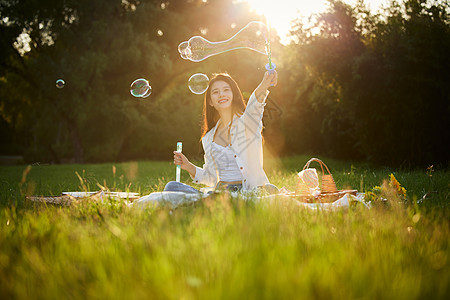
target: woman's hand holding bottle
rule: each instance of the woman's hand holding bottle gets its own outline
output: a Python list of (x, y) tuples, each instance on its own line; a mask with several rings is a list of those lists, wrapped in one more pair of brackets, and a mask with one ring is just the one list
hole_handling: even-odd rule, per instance
[(173, 151), (174, 155), (174, 164), (176, 165), (180, 165), (180, 167), (184, 170), (188, 171), (192, 176), (195, 176), (195, 167), (186, 157), (183, 153), (177, 151)]

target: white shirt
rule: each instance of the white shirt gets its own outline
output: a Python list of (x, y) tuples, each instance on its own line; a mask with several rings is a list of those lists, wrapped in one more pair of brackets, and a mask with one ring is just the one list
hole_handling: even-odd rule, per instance
[[(252, 189), (265, 184), (269, 183), (268, 179), (263, 169), (262, 133), (262, 120), (264, 109), (265, 101), (269, 93), (268, 90), (262, 103), (258, 102), (254, 91), (251, 96), (244, 112), (241, 116), (234, 115), (230, 131), (231, 141), (229, 147), (233, 150), (236, 163), (242, 175), (242, 184), (244, 190)], [(207, 132), (202, 139), (202, 143), (205, 153), (204, 157), (205, 163), (202, 168), (196, 167), (196, 173), (193, 182), (199, 184), (203, 184), (212, 187), (216, 185), (219, 179), (217, 164), (212, 153), (212, 143), (220, 120), (219, 120), (213, 128)]]
[(228, 146), (225, 147), (214, 142), (212, 142), (212, 154), (215, 160), (218, 170), (219, 176), (219, 180), (225, 182), (231, 182), (242, 181), (242, 175), (234, 157), (235, 154), (233, 150)]

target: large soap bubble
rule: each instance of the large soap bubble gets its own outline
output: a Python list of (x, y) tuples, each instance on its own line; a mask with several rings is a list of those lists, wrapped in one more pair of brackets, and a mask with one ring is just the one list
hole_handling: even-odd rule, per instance
[(209, 80), (208, 76), (202, 73), (198, 73), (191, 76), (188, 81), (188, 85), (191, 92), (195, 94), (203, 94), (208, 88)]
[(56, 82), (56, 87), (60, 89), (64, 87), (65, 85), (65, 81), (62, 79), (58, 79)]
[(178, 50), (182, 58), (195, 62), (201, 61), (211, 56), (237, 49), (248, 49), (267, 55), (269, 51), (268, 47), (270, 42), (269, 39), (269, 31), (268, 26), (261, 22), (253, 21), (248, 24), (232, 37), (228, 40), (216, 42), (212, 42), (200, 36), (195, 36), (179, 44)]
[(139, 97), (146, 98), (151, 95), (152, 89), (147, 80), (142, 78), (136, 80), (131, 84), (130, 89), (131, 94), (135, 97)]

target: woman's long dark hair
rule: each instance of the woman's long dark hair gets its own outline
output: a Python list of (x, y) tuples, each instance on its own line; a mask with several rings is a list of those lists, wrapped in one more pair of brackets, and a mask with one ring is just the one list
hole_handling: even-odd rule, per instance
[(241, 115), (244, 111), (246, 107), (242, 94), (237, 84), (231, 76), (226, 73), (217, 73), (219, 74), (214, 74), (209, 82), (209, 85), (204, 97), (203, 114), (202, 129), (202, 133), (201, 138), (212, 128), (215, 126), (220, 117), (218, 111), (212, 106), (208, 103), (211, 103), (211, 87), (214, 82), (219, 81), (223, 81), (229, 84), (231, 88), (233, 94), (232, 107), (232, 115)]

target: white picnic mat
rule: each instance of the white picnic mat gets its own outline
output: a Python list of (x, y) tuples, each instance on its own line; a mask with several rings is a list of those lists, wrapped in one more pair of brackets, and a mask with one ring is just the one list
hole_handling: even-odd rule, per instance
[(126, 199), (131, 200), (139, 198), (139, 193), (125, 192), (113, 192), (101, 190), (102, 191), (90, 192), (62, 192), (62, 195), (68, 195), (75, 198), (86, 198), (94, 196), (96, 196), (101, 199), (105, 198), (117, 200), (122, 199)]
[(371, 204), (364, 201), (365, 193), (357, 193), (356, 195), (346, 194), (342, 197), (335, 201), (330, 203), (306, 203), (298, 201), (294, 199), (291, 199), (296, 205), (301, 206), (308, 208), (312, 210), (334, 210), (338, 209), (347, 208), (354, 203), (358, 203), (362, 204), (365, 208), (369, 209), (371, 208)]
[[(257, 196), (253, 193), (245, 193), (231, 192), (230, 197), (239, 197), (247, 201), (252, 201), (262, 203), (276, 201), (281, 197), (285, 200), (291, 201), (296, 205), (304, 207), (313, 210), (331, 210), (347, 208), (353, 203), (360, 203), (368, 209), (372, 206), (364, 201), (364, 193), (357, 193), (356, 196), (348, 194), (345, 195), (339, 199), (331, 203), (306, 203), (295, 200), (291, 195), (284, 194)], [(162, 192), (154, 192), (138, 199), (129, 204), (129, 206), (144, 208), (150, 206), (166, 205), (172, 208), (175, 208), (181, 205), (194, 203), (210, 195), (205, 193), (191, 194), (180, 192), (164, 191)]]

